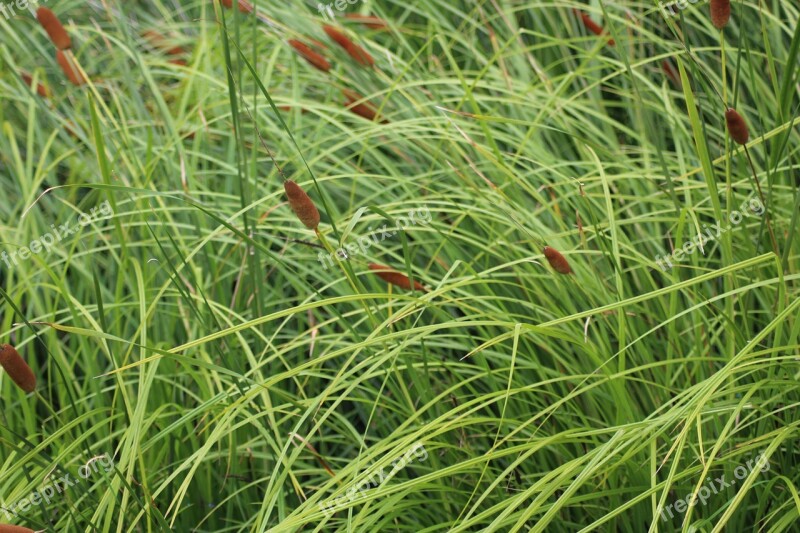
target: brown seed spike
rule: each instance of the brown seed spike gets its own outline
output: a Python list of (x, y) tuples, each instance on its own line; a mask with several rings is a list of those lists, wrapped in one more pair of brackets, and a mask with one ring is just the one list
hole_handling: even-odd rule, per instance
[(353, 22), (360, 23), (367, 27), (371, 29), (379, 30), (383, 30), (388, 29), (388, 23), (384, 20), (377, 17), (357, 14), (345, 14), (345, 18)]
[(573, 272), (566, 258), (558, 251), (546, 245), (543, 250), (544, 255), (552, 268), (561, 274), (567, 275)]
[[(50, 95), (49, 90), (42, 84), (38, 82), (36, 89), (38, 95), (43, 98), (48, 98)], [(21, 76), (24, 81), (29, 87), (33, 88), (33, 79), (31, 75), (25, 72), (20, 72)]]
[(10, 525), (0, 524), (0, 533), (35, 533), (35, 531), (31, 529), (25, 527)]
[(314, 203), (306, 193), (292, 180), (285, 180), (284, 187), (291, 208), (302, 223), (309, 229), (316, 229), (320, 221), (320, 215)]
[(744, 119), (737, 111), (729, 107), (725, 114), (727, 128), (732, 139), (737, 143), (743, 145), (749, 141), (749, 132), (748, 127)]
[[(587, 30), (596, 35), (602, 35), (606, 33), (604, 29), (591, 18), (588, 14), (573, 8), (573, 12), (580, 17), (583, 23)], [(608, 43), (609, 46), (615, 46), (615, 41), (613, 38), (609, 38)]]
[(374, 60), (370, 54), (360, 46), (349, 39), (344, 33), (329, 25), (324, 25), (323, 28), (326, 34), (339, 45), (354, 59), (359, 63), (366, 66), (370, 66), (374, 65)]
[(0, 365), (14, 382), (26, 393), (30, 393), (34, 391), (36, 387), (36, 379), (31, 369), (19, 354), (15, 348), (7, 344), (0, 345)]
[(717, 29), (721, 30), (728, 24), (731, 14), (730, 0), (710, 0), (710, 15), (712, 23)]
[(287, 42), (298, 52), (298, 54), (312, 65), (318, 69), (325, 72), (329, 71), (332, 65), (320, 54), (314, 51), (304, 43), (300, 41), (292, 39)]
[[(254, 11), (254, 8), (252, 4), (246, 0), (238, 0), (238, 8), (240, 12), (245, 13), (250, 13)], [(221, 0), (222, 5), (228, 9), (232, 8), (233, 0)]]
[[(356, 92), (349, 89), (343, 89), (343, 93), (347, 99), (346, 106), (350, 111), (370, 121), (375, 121), (378, 117), (377, 109), (370, 102), (363, 102), (364, 98)], [(388, 120), (382, 119), (379, 121), (384, 124), (388, 123)], [(361, 103), (355, 103), (361, 101)]]
[[(152, 46), (162, 51), (171, 56), (183, 56), (186, 52), (184, 48), (178, 45), (172, 45), (165, 36), (154, 30), (147, 30), (141, 34)], [(177, 60), (172, 60), (169, 62), (173, 62)]]
[(61, 50), (57, 50), (56, 55), (56, 59), (60, 67), (71, 83), (77, 86), (80, 86), (88, 82), (85, 78), (73, 63), (73, 61)]
[[(405, 275), (389, 267), (374, 263), (369, 263), (369, 269), (373, 271), (382, 279), (388, 283), (399, 287), (405, 290), (411, 290), (411, 280)], [(426, 292), (425, 286), (415, 280), (414, 283), (414, 290)]]
[(37, 9), (37, 19), (48, 35), (50, 39), (57, 48), (61, 50), (69, 49), (71, 46), (71, 39), (63, 26), (53, 11), (45, 7), (41, 7)]

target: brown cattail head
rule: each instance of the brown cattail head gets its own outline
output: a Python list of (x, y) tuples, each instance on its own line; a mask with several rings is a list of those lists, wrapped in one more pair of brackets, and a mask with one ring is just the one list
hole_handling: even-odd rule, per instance
[[(36, 90), (37, 94), (43, 98), (48, 98), (50, 95), (49, 91), (42, 83), (37, 83)], [(25, 72), (21, 72), (20, 74), (22, 78), (27, 85), (33, 89), (33, 79), (31, 75)]]
[(9, 376), (21, 389), (27, 393), (33, 392), (36, 387), (36, 379), (31, 369), (19, 354), (14, 347), (4, 344), (0, 346), (0, 365), (6, 372)]
[[(389, 267), (380, 264), (370, 263), (368, 266), (370, 270), (374, 271), (379, 277), (388, 283), (399, 287), (405, 290), (411, 290), (411, 280), (405, 275)], [(414, 283), (414, 290), (426, 291), (425, 287), (420, 283), (415, 280)]]
[(35, 533), (35, 531), (31, 529), (25, 527), (10, 525), (0, 524), (0, 533)]
[(368, 52), (348, 38), (344, 33), (329, 25), (322, 25), (325, 32), (329, 37), (343, 48), (354, 59), (359, 63), (366, 66), (370, 66), (374, 65), (374, 60)]
[(71, 46), (71, 40), (65, 29), (55, 14), (49, 9), (45, 7), (39, 7), (37, 10), (37, 19), (48, 35), (50, 39), (57, 48), (61, 50), (69, 49)]
[(561, 274), (567, 275), (573, 272), (566, 258), (558, 251), (546, 245), (543, 250), (544, 255), (552, 268)]
[(71, 83), (77, 86), (80, 86), (88, 82), (86, 79), (74, 64), (71, 58), (61, 50), (57, 50), (56, 55), (56, 59), (60, 67)]
[(388, 29), (388, 23), (384, 20), (377, 17), (371, 16), (367, 16), (358, 14), (354, 14), (345, 14), (345, 18), (353, 22), (359, 23), (371, 29), (379, 30), (383, 30)]
[[(254, 11), (254, 8), (252, 4), (246, 0), (238, 0), (238, 8), (240, 12), (245, 13), (250, 13)], [(232, 8), (233, 0), (221, 0), (222, 5), (227, 8)]]
[(332, 65), (320, 54), (314, 51), (306, 44), (300, 41), (292, 39), (287, 42), (298, 52), (298, 54), (312, 65), (318, 69), (325, 72), (329, 71)]
[(748, 127), (744, 119), (737, 111), (732, 108), (728, 108), (725, 114), (727, 128), (731, 137), (736, 143), (744, 145), (749, 141), (749, 132)]
[[(147, 30), (140, 35), (148, 40), (153, 47), (163, 51), (168, 55), (173, 56), (177, 56), (184, 55), (186, 52), (184, 48), (180, 46), (171, 44), (167, 38), (156, 30)], [(170, 61), (175, 63), (175, 60)]]
[(306, 193), (292, 180), (286, 180), (284, 183), (284, 188), (291, 208), (302, 223), (309, 229), (316, 229), (320, 221), (320, 215), (314, 203)]
[[(377, 109), (370, 102), (363, 102), (364, 98), (356, 92), (349, 89), (344, 89), (342, 91), (346, 98), (346, 106), (351, 112), (371, 121), (375, 121), (378, 117)], [(388, 120), (382, 119), (380, 123), (388, 123)]]
[[(581, 18), (582, 22), (588, 31), (596, 35), (602, 35), (606, 33), (603, 28), (592, 19), (588, 14), (573, 8), (573, 12)], [(611, 46), (615, 46), (615, 41), (613, 38), (609, 38), (608, 43)]]
[(666, 76), (678, 87), (682, 87), (682, 84), (680, 76), (669, 60), (666, 59), (662, 61), (662, 69)]
[(719, 30), (723, 29), (729, 21), (731, 14), (730, 0), (710, 0), (710, 15), (712, 23)]

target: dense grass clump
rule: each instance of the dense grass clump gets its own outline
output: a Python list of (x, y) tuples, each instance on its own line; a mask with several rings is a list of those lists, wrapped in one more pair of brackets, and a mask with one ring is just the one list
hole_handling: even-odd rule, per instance
[(796, 531), (800, 512), (800, 253), (800, 6), (790, 1), (687, 3), (671, 11), (658, 2), (458, 0), (364, 1), (338, 8), (301, 2), (67, 0), (51, 5), (59, 25), (39, 25), (34, 7), (0, 19), (0, 181), (0, 344), (14, 346), (0, 361), (0, 525), (51, 531), (343, 532), (536, 531)]

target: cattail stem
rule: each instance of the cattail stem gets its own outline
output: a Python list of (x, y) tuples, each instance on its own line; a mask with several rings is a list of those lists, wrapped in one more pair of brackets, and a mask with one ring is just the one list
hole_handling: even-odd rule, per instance
[[(351, 275), (353, 270), (344, 266), (344, 262), (335, 261), (341, 268), (344, 275), (355, 294), (359, 294), (361, 292), (355, 278)], [(336, 252), (330, 244), (325, 236), (316, 228), (314, 231), (321, 243), (331, 256), (335, 256)], [(364, 299), (358, 299), (374, 327), (378, 327), (379, 323)]]
[(745, 153), (755, 181), (758, 194), (764, 207), (765, 220), (771, 240), (772, 245), (776, 256), (780, 257), (780, 254), (777, 242), (773, 229), (766, 199), (761, 187), (759, 179), (749, 151), (746, 145), (744, 145)]

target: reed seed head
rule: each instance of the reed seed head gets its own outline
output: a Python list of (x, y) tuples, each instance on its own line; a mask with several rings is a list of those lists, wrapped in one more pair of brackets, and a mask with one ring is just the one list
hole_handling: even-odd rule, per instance
[(34, 373), (15, 348), (7, 344), (2, 344), (0, 347), (0, 365), (6, 372), (15, 384), (27, 393), (33, 392), (36, 387), (36, 379)]
[(316, 229), (320, 221), (320, 215), (314, 203), (306, 193), (293, 180), (286, 180), (284, 183), (284, 189), (288, 199), (291, 208), (302, 223), (309, 229)]
[(10, 525), (0, 524), (0, 533), (35, 533), (35, 531), (26, 527)]
[(388, 23), (384, 20), (377, 17), (350, 13), (345, 15), (345, 18), (353, 22), (359, 23), (371, 29), (380, 30), (388, 29)]
[(558, 251), (546, 245), (543, 250), (543, 254), (552, 268), (561, 274), (567, 275), (573, 272), (566, 258)]
[(84, 85), (87, 81), (85, 78), (74, 64), (71, 58), (61, 50), (57, 50), (56, 55), (56, 60), (64, 73), (72, 84), (78, 86)]
[(320, 54), (311, 49), (308, 45), (298, 40), (292, 39), (287, 42), (296, 50), (299, 55), (316, 68), (322, 71), (326, 72), (330, 70), (331, 64)]
[(662, 69), (666, 76), (678, 87), (682, 87), (682, 84), (680, 76), (677, 70), (673, 66), (669, 60), (666, 59), (662, 61)]
[(728, 24), (731, 14), (730, 0), (710, 0), (710, 15), (712, 23), (717, 29), (721, 30)]
[[(51, 95), (49, 91), (42, 83), (38, 83), (36, 87), (36, 91), (39, 96), (43, 98), (47, 98)], [(23, 80), (27, 85), (33, 89), (33, 77), (29, 74), (25, 72), (21, 72), (20, 74)]]
[[(351, 112), (371, 121), (375, 121), (378, 117), (377, 109), (370, 102), (363, 102), (364, 98), (356, 92), (349, 89), (344, 89), (342, 91), (346, 98), (346, 106)], [(388, 123), (388, 120), (380, 120), (381, 123)]]
[(354, 59), (360, 64), (367, 66), (371, 66), (374, 65), (374, 60), (368, 52), (348, 38), (344, 33), (329, 25), (323, 25), (323, 29), (328, 36), (343, 48)]
[(38, 21), (45, 30), (53, 44), (60, 50), (70, 49), (71, 45), (71, 39), (63, 26), (53, 11), (45, 7), (39, 7), (36, 12)]
[(157, 31), (153, 30), (147, 30), (140, 35), (149, 41), (152, 46), (165, 52), (166, 54), (171, 56), (184, 55), (186, 52), (184, 48), (178, 45), (170, 44), (169, 39)]
[(737, 111), (732, 108), (728, 108), (725, 114), (727, 128), (732, 139), (737, 143), (743, 145), (749, 141), (749, 129), (744, 119)]
[[(250, 13), (254, 11), (254, 6), (246, 0), (238, 0), (238, 8), (240, 12), (245, 13)], [(228, 9), (232, 8), (233, 0), (221, 0), (221, 4)]]
[[(374, 263), (370, 263), (368, 266), (370, 270), (374, 271), (379, 277), (388, 283), (399, 287), (405, 290), (412, 290), (411, 280), (405, 275), (390, 267)], [(426, 290), (422, 284), (415, 280), (414, 283), (414, 290), (417, 290), (425, 292)]]
[[(606, 33), (602, 26), (598, 24), (586, 13), (576, 9), (573, 9), (574, 13), (580, 17), (586, 29), (592, 33), (599, 36)], [(613, 38), (609, 38), (607, 43), (611, 46), (615, 46), (615, 41)]]

